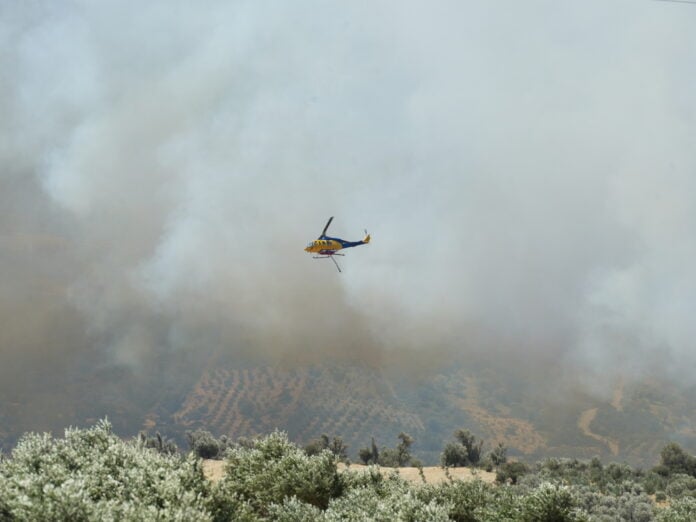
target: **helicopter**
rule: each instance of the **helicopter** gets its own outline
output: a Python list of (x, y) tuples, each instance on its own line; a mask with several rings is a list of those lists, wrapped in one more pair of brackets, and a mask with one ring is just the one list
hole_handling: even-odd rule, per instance
[(318, 254), (312, 257), (315, 259), (331, 259), (341, 273), (341, 269), (334, 257), (335, 256), (345, 256), (337, 251), (344, 249), (370, 243), (370, 236), (365, 229), (365, 236), (362, 240), (353, 242), (326, 236), (326, 232), (334, 218), (332, 215), (329, 219), (320, 236), (315, 240), (308, 243), (304, 250), (309, 253)]

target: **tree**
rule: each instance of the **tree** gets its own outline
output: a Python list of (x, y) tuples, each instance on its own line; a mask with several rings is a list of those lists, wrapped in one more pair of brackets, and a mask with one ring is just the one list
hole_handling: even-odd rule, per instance
[(348, 461), (348, 447), (340, 436), (335, 436), (331, 442), (328, 448), (337, 459), (344, 462)]
[(359, 451), (359, 457), (362, 463), (366, 465), (370, 464), (370, 463), (372, 459), (372, 451), (368, 448), (361, 448)]
[(490, 452), (489, 457), (492, 464), (497, 467), (507, 462), (507, 457), (506, 455), (507, 451), (507, 447), (501, 442)]
[(329, 445), (329, 438), (327, 434), (322, 434), (318, 439), (314, 439), (309, 442), (304, 448), (305, 453), (310, 456), (317, 455), (322, 451), (328, 449)]
[(373, 436), (371, 439), (371, 444), (372, 462), (376, 464), (379, 460), (379, 451), (374, 438)]
[(696, 458), (690, 455), (683, 450), (679, 444), (673, 442), (666, 445), (661, 452), (661, 465), (668, 474), (683, 473), (696, 476)]
[(441, 463), (443, 467), (460, 467), (468, 465), (468, 459), (466, 450), (460, 443), (449, 442), (445, 446), (441, 455)]
[(221, 457), (221, 452), (218, 440), (208, 431), (198, 429), (192, 432), (188, 431), (187, 430), (186, 435), (190, 450), (199, 457), (205, 459), (215, 459)]
[(477, 442), (476, 438), (469, 430), (459, 429), (454, 432), (454, 438), (458, 441), (448, 443), (445, 447), (441, 456), (441, 462), (443, 466), (468, 466), (466, 465), (476, 466), (479, 462), (481, 458), (483, 440)]
[(317, 455), (326, 450), (330, 451), (337, 459), (344, 462), (348, 460), (347, 451), (348, 447), (340, 436), (335, 436), (331, 440), (327, 434), (322, 434), (318, 439), (314, 439), (304, 447), (304, 450), (307, 455), (312, 456)]
[(366, 465), (371, 464), (378, 464), (380, 455), (374, 437), (371, 437), (371, 444), (370, 448), (363, 448), (359, 450), (359, 457), (362, 462)]
[(409, 464), (411, 460), (410, 448), (415, 440), (409, 435), (404, 432), (402, 432), (397, 436), (400, 441), (397, 447), (397, 458), (399, 467), (404, 466)]
[(455, 432), (454, 436), (466, 450), (468, 460), (470, 464), (475, 466), (479, 461), (481, 457), (481, 453), (483, 444), (483, 440), (480, 440), (477, 444), (476, 437), (468, 430), (464, 429), (460, 429)]
[(161, 435), (159, 431), (157, 431), (154, 437), (150, 436), (145, 432), (141, 431), (138, 438), (140, 444), (144, 447), (152, 449), (164, 454), (173, 455), (178, 452), (178, 448), (175, 442), (167, 439)]

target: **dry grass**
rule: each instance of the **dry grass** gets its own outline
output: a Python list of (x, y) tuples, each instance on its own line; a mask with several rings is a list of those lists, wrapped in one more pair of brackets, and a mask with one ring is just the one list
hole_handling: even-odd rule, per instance
[[(496, 477), (495, 473), (473, 468), (461, 467), (449, 468), (449, 475), (456, 480), (470, 481), (478, 479), (488, 483), (494, 483)], [(390, 467), (377, 467), (383, 475), (388, 475), (392, 473), (396, 473), (404, 479), (414, 483), (423, 483), (423, 478), (420, 474), (418, 468), (414, 467), (388, 468)], [(442, 467), (436, 466), (423, 467), (423, 474), (425, 478), (425, 482), (429, 484), (438, 484), (449, 480), (445, 471)], [(360, 471), (365, 470), (367, 466), (360, 464), (352, 464), (349, 466), (342, 464), (338, 464), (338, 470), (341, 471), (349, 470), (354, 471)]]
[(203, 459), (203, 470), (206, 478), (214, 482), (220, 481), (224, 475), (224, 468), (225, 462), (222, 460), (215, 460)]
[[(449, 474), (453, 479), (458, 480), (469, 481), (479, 479), (487, 483), (491, 483), (495, 482), (495, 473), (486, 471), (463, 467), (449, 468)], [(412, 483), (422, 483), (423, 479), (420, 475), (418, 468), (412, 467), (393, 468), (383, 467), (379, 467), (380, 472), (384, 475), (388, 475), (395, 473)], [(216, 460), (203, 460), (203, 469), (206, 476), (211, 481), (216, 482), (222, 478), (224, 474), (224, 461)], [(426, 483), (431, 484), (438, 484), (449, 480), (444, 469), (437, 466), (423, 467), (423, 473)], [(367, 466), (360, 464), (351, 464), (349, 467), (344, 464), (338, 464), (339, 473), (347, 470), (356, 471), (366, 470)]]
[(474, 378), (466, 376), (463, 380), (462, 396), (454, 400), (459, 404), (459, 406), (478, 422), (489, 435), (488, 442), (492, 444), (502, 443), (507, 446), (518, 449), (524, 453), (529, 454), (546, 447), (547, 443), (546, 439), (537, 431), (532, 423), (523, 419), (507, 416), (496, 415), (480, 405), (480, 395), (478, 386)]

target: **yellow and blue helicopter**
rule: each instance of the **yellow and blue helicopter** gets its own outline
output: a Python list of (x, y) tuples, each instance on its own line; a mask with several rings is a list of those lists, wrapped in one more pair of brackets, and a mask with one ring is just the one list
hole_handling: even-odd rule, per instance
[(363, 240), (352, 242), (338, 238), (334, 238), (326, 236), (326, 232), (333, 219), (333, 215), (329, 219), (321, 234), (316, 240), (309, 242), (305, 248), (305, 251), (310, 253), (319, 254), (312, 257), (315, 259), (326, 259), (330, 258), (335, 264), (339, 272), (341, 272), (340, 267), (334, 258), (337, 255), (343, 256), (345, 255), (337, 252), (340, 250), (370, 243), (370, 235), (365, 231), (365, 236)]

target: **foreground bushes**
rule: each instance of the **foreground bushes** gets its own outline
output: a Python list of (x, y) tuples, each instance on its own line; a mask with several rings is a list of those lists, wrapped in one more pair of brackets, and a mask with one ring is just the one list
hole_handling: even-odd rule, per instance
[[(373, 466), (362, 472), (336, 472), (336, 457), (328, 448), (312, 455), (288, 441), (285, 434), (277, 432), (259, 439), (226, 444), (226, 475), (215, 485), (204, 478), (200, 460), (193, 451), (186, 456), (161, 451), (163, 444), (150, 445), (146, 438), (125, 442), (112, 434), (110, 424), (104, 420), (89, 430), (69, 429), (61, 440), (47, 435), (26, 435), (8, 458), (0, 460), (0, 521), (178, 520), (183, 521), (351, 521), (526, 521), (683, 521), (696, 519), (696, 510), (691, 475), (644, 472), (622, 465), (552, 459), (529, 468), (516, 485), (453, 481), (438, 485), (410, 484), (394, 474), (385, 478)], [(657, 509), (647, 493), (648, 488), (669, 500), (669, 507)], [(206, 437), (197, 437), (203, 449)]]
[(166, 455), (149, 449), (137, 442), (125, 443), (111, 433), (111, 425), (103, 420), (93, 428), (84, 430), (68, 429), (63, 439), (55, 439), (48, 435), (27, 435), (21, 439), (9, 458), (0, 462), (0, 520), (53, 520), (57, 521), (108, 520), (210, 520), (207, 504), (210, 500), (210, 489), (203, 475), (200, 461), (193, 456), (187, 457)]

